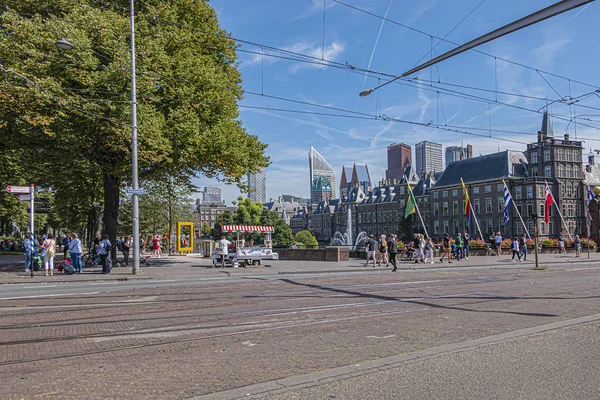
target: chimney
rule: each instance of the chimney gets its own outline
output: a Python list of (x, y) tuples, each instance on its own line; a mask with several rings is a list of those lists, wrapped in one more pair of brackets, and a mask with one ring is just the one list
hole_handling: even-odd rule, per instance
[(542, 131), (538, 131), (538, 143), (544, 142), (543, 141), (543, 133)]
[(588, 163), (591, 165), (595, 165), (595, 158), (593, 154), (592, 154), (588, 156)]
[(468, 144), (467, 147), (467, 158), (469, 159), (473, 158), (473, 150), (472, 145)]
[(567, 142), (568, 142), (570, 137), (569, 134), (565, 134), (564, 137), (564, 141)]

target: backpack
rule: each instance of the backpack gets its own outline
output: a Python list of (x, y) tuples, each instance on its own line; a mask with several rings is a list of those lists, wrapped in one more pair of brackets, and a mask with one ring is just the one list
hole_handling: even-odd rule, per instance
[(119, 251), (123, 251), (123, 243), (125, 243), (121, 240), (117, 240), (117, 247)]

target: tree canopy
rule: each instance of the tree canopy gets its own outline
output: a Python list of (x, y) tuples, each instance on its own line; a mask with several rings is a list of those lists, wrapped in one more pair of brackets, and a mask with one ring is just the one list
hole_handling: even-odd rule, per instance
[[(64, 0), (6, 0), (0, 14), (0, 129), (3, 166), (8, 162), (27, 166), (17, 178), (53, 189), (65, 216), (83, 219), (94, 206), (103, 203), (105, 229), (113, 239), (116, 234), (120, 189), (131, 181), (131, 128), (129, 28), (127, 2), (120, 0), (107, 3), (90, 0), (75, 2)], [(266, 147), (256, 136), (247, 133), (238, 117), (237, 102), (242, 98), (241, 75), (238, 69), (235, 43), (220, 27), (215, 13), (206, 0), (148, 0), (136, 3), (137, 80), (139, 141), (139, 170), (142, 178), (160, 181), (172, 177), (188, 182), (199, 173), (243, 186), (245, 175), (269, 164), (264, 152)], [(55, 40), (65, 37), (75, 48), (63, 52), (55, 46)]]

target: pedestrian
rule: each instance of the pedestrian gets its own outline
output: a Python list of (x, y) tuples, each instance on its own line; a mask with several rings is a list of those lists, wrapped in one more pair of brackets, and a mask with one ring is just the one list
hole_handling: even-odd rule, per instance
[(494, 238), (496, 248), (497, 256), (501, 256), (502, 254), (502, 237), (500, 232), (497, 232)]
[(469, 235), (467, 230), (465, 230), (464, 233), (464, 245), (463, 243), (464, 251), (464, 258), (468, 260), (470, 253), (470, 235)]
[(82, 273), (82, 246), (81, 242), (76, 233), (73, 233), (70, 241), (68, 247), (69, 252), (70, 250), (72, 266), (78, 273)]
[(420, 235), (416, 233), (414, 235), (414, 241), (415, 255), (415, 259), (414, 263), (419, 263), (419, 257), (421, 257), (421, 261), (423, 261), (423, 256), (422, 252), (421, 245)]
[(397, 268), (396, 255), (397, 257), (398, 247), (395, 234), (391, 234), (391, 238), (388, 246), (389, 252), (389, 260), (393, 266), (392, 272), (396, 272)]
[(154, 235), (156, 236), (152, 239), (152, 249), (153, 255), (155, 258), (158, 257), (159, 241), (158, 235)]
[(128, 266), (129, 254), (131, 246), (131, 242), (129, 238), (127, 237), (123, 237), (122, 240), (121, 246), (121, 250), (126, 266)]
[(63, 252), (63, 258), (66, 259), (67, 257), (67, 252), (69, 249), (70, 237), (69, 233), (66, 233), (62, 240)]
[(462, 260), (463, 256), (463, 239), (461, 234), (460, 231), (457, 235), (457, 238), (455, 239), (457, 251), (457, 260), (460, 261)]
[(386, 238), (386, 235), (381, 235), (380, 240), (379, 247), (380, 261), (385, 261), (386, 265), (386, 267), (389, 266), (388, 250), (388, 246)]
[(520, 242), (521, 248), (521, 257), (523, 261), (526, 261), (527, 253), (527, 240), (525, 235), (523, 235)]
[(432, 239), (428, 237), (425, 242), (425, 256), (424, 260), (425, 264), (429, 258), (431, 264), (434, 264), (433, 257), (433, 244), (431, 240)]
[(562, 232), (559, 233), (558, 241), (560, 248), (560, 253), (562, 254), (566, 254), (565, 246), (564, 237)]
[(51, 232), (40, 246), (44, 258), (44, 262), (45, 276), (48, 276), (48, 271), (50, 271), (50, 276), (53, 276), (54, 264), (54, 258), (56, 251), (56, 241), (53, 234)]
[(446, 257), (448, 259), (448, 263), (452, 263), (450, 256), (451, 245), (450, 242), (449, 234), (447, 232), (444, 237), (442, 243), (443, 254), (441, 258), (440, 257), (440, 262), (443, 263), (443, 259)]
[(27, 233), (24, 240), (23, 245), (25, 257), (25, 267), (24, 272), (30, 272), (33, 267), (32, 262), (34, 250), (34, 242), (31, 238), (31, 234)]
[(98, 251), (100, 258), (100, 262), (102, 266), (102, 274), (108, 274), (111, 272), (112, 266), (111, 254), (112, 246), (110, 242), (107, 234), (103, 234), (102, 239), (99, 244), (99, 251)]
[(219, 242), (219, 247), (221, 250), (221, 268), (225, 267), (226, 260), (228, 256), (228, 249), (231, 242), (226, 239), (225, 235), (221, 235), (221, 238)]
[(575, 257), (580, 257), (581, 245), (581, 241), (579, 237), (579, 235), (576, 235), (574, 240), (573, 243), (575, 250), (576, 254)]
[[(163, 253), (162, 250), (162, 245), (163, 245), (162, 241), (162, 237), (159, 236), (158, 239), (158, 257), (162, 257)], [(184, 245), (184, 247), (188, 247), (186, 242)]]
[(371, 258), (373, 259), (373, 268), (375, 268), (376, 258), (376, 247), (377, 243), (374, 239), (374, 235), (370, 234), (368, 239), (366, 243), (367, 243), (366, 247), (367, 253), (367, 258), (366, 262), (365, 267), (368, 267), (368, 263)]
[(515, 262), (514, 257), (517, 256), (519, 263), (521, 260), (521, 256), (519, 250), (519, 242), (518, 238), (514, 238), (511, 244), (512, 256), (512, 262)]

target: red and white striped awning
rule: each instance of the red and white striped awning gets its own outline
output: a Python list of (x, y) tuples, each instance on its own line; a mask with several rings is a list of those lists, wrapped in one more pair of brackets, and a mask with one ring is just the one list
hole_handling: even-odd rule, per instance
[(259, 232), (263, 233), (266, 232), (274, 232), (274, 228), (270, 226), (255, 226), (235, 225), (224, 225), (220, 228), (222, 232), (242, 232), (246, 233)]

